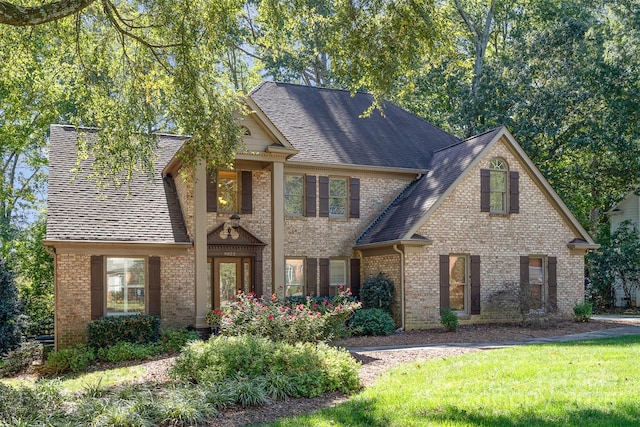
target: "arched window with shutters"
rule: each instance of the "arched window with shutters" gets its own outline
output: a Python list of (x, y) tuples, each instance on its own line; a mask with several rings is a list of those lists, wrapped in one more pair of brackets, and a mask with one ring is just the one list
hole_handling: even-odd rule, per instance
[(510, 171), (509, 166), (505, 160), (501, 158), (495, 158), (489, 161), (489, 169), (481, 169), (481, 211), (496, 214), (502, 214), (519, 213), (519, 173), (516, 171)]

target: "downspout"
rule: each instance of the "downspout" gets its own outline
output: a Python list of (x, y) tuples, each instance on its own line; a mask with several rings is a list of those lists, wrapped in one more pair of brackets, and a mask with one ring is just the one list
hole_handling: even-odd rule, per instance
[(404, 265), (404, 252), (398, 248), (398, 244), (394, 244), (392, 249), (400, 255), (400, 280), (401, 302), (401, 325), (400, 329), (404, 331), (405, 329), (405, 288)]

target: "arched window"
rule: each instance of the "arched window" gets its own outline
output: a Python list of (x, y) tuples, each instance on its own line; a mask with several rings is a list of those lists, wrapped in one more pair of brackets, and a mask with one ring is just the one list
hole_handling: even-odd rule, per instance
[(507, 185), (508, 167), (505, 161), (499, 158), (492, 159), (489, 164), (490, 176), (490, 212), (495, 213), (507, 213)]
[(251, 132), (246, 126), (242, 126), (242, 134), (245, 136), (251, 136)]

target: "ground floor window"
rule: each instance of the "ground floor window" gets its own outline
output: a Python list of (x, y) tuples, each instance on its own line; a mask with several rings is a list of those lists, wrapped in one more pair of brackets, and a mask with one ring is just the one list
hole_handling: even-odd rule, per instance
[(115, 315), (142, 314), (146, 312), (146, 258), (124, 258), (108, 257), (106, 260), (106, 269), (107, 289), (106, 301), (107, 315)]
[(543, 308), (544, 294), (544, 285), (545, 281), (544, 272), (544, 257), (533, 257), (533, 256), (529, 258), (529, 308), (531, 309), (538, 310)]
[(329, 262), (329, 267), (330, 291), (331, 295), (335, 295), (339, 286), (346, 287), (347, 283), (347, 260), (343, 259), (331, 259)]
[(464, 255), (449, 255), (449, 309), (456, 311), (461, 311), (466, 312), (467, 308), (469, 275), (468, 274), (468, 258)]
[(305, 275), (304, 260), (303, 258), (286, 258), (285, 263), (285, 297), (294, 296), (303, 296), (304, 294)]

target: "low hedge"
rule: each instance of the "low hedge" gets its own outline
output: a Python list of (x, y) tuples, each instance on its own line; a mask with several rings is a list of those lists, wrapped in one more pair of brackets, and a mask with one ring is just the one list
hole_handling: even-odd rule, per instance
[(158, 341), (160, 330), (160, 318), (156, 316), (146, 315), (134, 315), (132, 316), (109, 316), (89, 322), (87, 329), (89, 346), (93, 348), (102, 348), (110, 346), (120, 342), (124, 342), (144, 344), (152, 343)]

